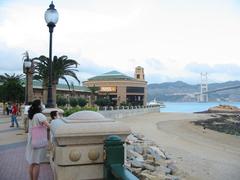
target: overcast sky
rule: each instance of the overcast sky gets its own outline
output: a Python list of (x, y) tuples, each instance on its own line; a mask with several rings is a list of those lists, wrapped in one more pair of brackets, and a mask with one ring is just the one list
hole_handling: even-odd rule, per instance
[[(240, 74), (240, 0), (234, 0), (66, 0), (55, 0), (54, 3), (59, 13), (59, 20), (54, 30), (53, 39), (53, 55), (66, 55), (70, 58), (76, 60), (80, 63), (78, 77), (82, 81), (94, 76), (113, 70), (119, 71), (133, 77), (135, 66), (144, 66), (146, 79), (150, 83), (158, 83), (181, 80), (193, 84), (200, 83), (200, 72), (209, 72), (209, 82), (223, 82), (229, 80), (239, 80)], [(31, 58), (43, 55), (48, 56), (49, 34), (44, 18), (44, 13), (50, 4), (50, 0), (0, 0), (0, 73), (22, 73), (22, 55), (25, 51), (29, 52)]]

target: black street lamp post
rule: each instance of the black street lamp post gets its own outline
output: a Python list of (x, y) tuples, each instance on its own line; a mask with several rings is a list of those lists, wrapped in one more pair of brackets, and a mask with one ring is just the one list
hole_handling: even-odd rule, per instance
[(48, 81), (49, 79), (48, 86), (48, 92), (47, 103), (46, 107), (51, 108), (53, 108), (54, 107), (52, 93), (52, 36), (53, 30), (55, 26), (58, 21), (58, 13), (54, 6), (53, 1), (52, 1), (45, 13), (45, 20), (49, 29), (50, 37), (49, 52), (48, 69)]

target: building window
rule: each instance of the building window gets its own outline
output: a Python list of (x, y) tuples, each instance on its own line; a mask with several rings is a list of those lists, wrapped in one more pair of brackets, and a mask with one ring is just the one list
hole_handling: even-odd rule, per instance
[(140, 79), (140, 75), (138, 73), (137, 75), (137, 79)]
[(143, 105), (143, 101), (144, 97), (142, 94), (141, 96), (135, 95), (127, 95), (127, 103), (133, 106)]
[(127, 87), (126, 91), (128, 92), (126, 93), (144, 93), (144, 87)]

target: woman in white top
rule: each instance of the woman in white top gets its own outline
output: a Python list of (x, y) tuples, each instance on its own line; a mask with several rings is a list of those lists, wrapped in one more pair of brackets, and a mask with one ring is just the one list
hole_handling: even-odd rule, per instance
[(50, 128), (50, 126), (45, 115), (41, 113), (42, 111), (41, 101), (40, 100), (36, 100), (34, 101), (33, 101), (32, 105), (29, 109), (28, 113), (29, 121), (29, 126), (27, 143), (26, 150), (26, 158), (30, 166), (29, 167), (29, 171), (30, 179), (33, 180), (37, 180), (39, 175), (40, 168), (40, 164), (45, 157), (45, 148), (43, 148), (33, 149), (31, 144), (32, 136), (32, 127), (40, 125), (40, 124)]

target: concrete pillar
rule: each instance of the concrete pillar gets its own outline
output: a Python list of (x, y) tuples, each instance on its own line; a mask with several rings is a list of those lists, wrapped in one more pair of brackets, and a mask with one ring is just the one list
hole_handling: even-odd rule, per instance
[(48, 90), (47, 92), (47, 87), (43, 87), (43, 104), (47, 104), (47, 96)]
[(147, 87), (144, 88), (144, 92), (143, 105), (146, 106), (147, 104)]
[(117, 97), (119, 98), (118, 105), (120, 105), (120, 103), (125, 102), (126, 102), (126, 86), (118, 86), (117, 93)]
[(27, 87), (28, 91), (27, 94), (28, 92), (28, 102), (32, 102), (33, 100), (33, 74), (30, 72), (29, 72), (27, 77), (28, 77), (27, 81), (28, 79), (28, 89)]

